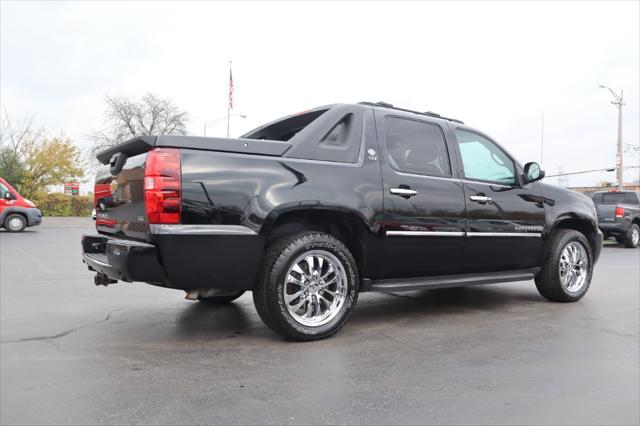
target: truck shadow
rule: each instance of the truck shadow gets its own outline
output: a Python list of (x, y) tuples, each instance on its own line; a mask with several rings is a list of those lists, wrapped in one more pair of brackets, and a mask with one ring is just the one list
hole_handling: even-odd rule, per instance
[(232, 303), (225, 305), (209, 305), (205, 303), (195, 302), (181, 313), (177, 320), (177, 333), (183, 336), (197, 338), (204, 338), (225, 335), (228, 337), (234, 337), (239, 334), (244, 333), (250, 326), (249, 315), (245, 307), (240, 306), (236, 303)]
[[(531, 282), (531, 289), (484, 286), (459, 288), (428, 290), (417, 292), (390, 294), (366, 293), (360, 296), (357, 308), (345, 329), (384, 325), (388, 326), (392, 321), (417, 319), (427, 321), (450, 315), (472, 315), (487, 312), (513, 309), (534, 303), (544, 303), (544, 299), (539, 295)], [(243, 337), (243, 340), (255, 338), (283, 341), (282, 337), (272, 332), (256, 317), (253, 305), (237, 302), (226, 305), (209, 305), (202, 303), (195, 303), (183, 311), (178, 317), (176, 333), (183, 337), (188, 337), (196, 340), (225, 337)]]
[(376, 322), (382, 322), (403, 318), (409, 319), (417, 315), (423, 320), (445, 316), (462, 314), (468, 316), (484, 312), (499, 311), (507, 309), (513, 309), (534, 303), (544, 303), (545, 301), (536, 291), (533, 282), (531, 282), (532, 289), (496, 287), (488, 286), (465, 287), (445, 289), (424, 290), (419, 292), (395, 293), (382, 296), (378, 295), (373, 298), (367, 293), (358, 303), (357, 308), (351, 320), (352, 324), (371, 325)]

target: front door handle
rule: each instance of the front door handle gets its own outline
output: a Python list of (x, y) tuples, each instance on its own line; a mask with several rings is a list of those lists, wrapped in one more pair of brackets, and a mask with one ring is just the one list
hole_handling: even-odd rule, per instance
[(395, 188), (390, 188), (390, 193), (396, 195), (403, 196), (401, 197), (407, 198), (411, 197), (417, 194), (417, 191), (409, 188), (399, 188), (393, 187)]
[(485, 196), (470, 196), (470, 200), (476, 202), (483, 204), (490, 204), (494, 201), (489, 197)]

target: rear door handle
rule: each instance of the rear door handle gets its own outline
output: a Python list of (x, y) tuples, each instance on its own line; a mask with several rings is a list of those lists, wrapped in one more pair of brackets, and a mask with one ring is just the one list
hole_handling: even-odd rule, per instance
[(403, 197), (408, 198), (417, 194), (417, 192), (418, 191), (407, 188), (397, 188), (393, 187), (395, 188), (390, 188), (390, 193), (396, 195), (398, 195)]
[(488, 204), (492, 203), (493, 200), (489, 197), (485, 196), (472, 196), (474, 195), (470, 196), (470, 200), (476, 202), (484, 204)]

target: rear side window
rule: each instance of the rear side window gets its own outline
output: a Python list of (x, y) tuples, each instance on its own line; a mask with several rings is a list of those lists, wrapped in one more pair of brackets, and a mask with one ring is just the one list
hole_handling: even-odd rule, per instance
[(395, 117), (385, 117), (385, 136), (388, 158), (392, 167), (398, 171), (417, 174), (443, 176), (451, 176), (450, 163), (443, 132), (439, 125), (420, 121)]

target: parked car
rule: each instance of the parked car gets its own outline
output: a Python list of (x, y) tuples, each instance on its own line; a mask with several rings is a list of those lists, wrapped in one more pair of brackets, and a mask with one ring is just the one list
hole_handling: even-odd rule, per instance
[(454, 119), (397, 108), (385, 103), (329, 105), (274, 121), (235, 139), (182, 136), (141, 136), (97, 154), (103, 166), (95, 185), (110, 185), (113, 201), (98, 215), (97, 234), (82, 236), (83, 258), (90, 269), (97, 272), (94, 283), (106, 285), (120, 281), (140, 282), (187, 291), (187, 298), (214, 303), (228, 303), (250, 290), (260, 318), (272, 329), (294, 340), (312, 340), (330, 336), (344, 326), (355, 308), (359, 293), (367, 291), (390, 292), (528, 280), (534, 279), (539, 292), (550, 301), (575, 302), (586, 294), (603, 242), (593, 201), (582, 194), (538, 182), (545, 175), (537, 163), (520, 164), (489, 136)]
[(33, 202), (22, 197), (10, 184), (0, 177), (0, 225), (10, 232), (21, 232), (27, 227), (39, 225), (42, 220), (42, 214)]
[(623, 244), (628, 248), (637, 248), (640, 243), (640, 193), (633, 191), (603, 191), (596, 192), (591, 196), (597, 210), (599, 227), (603, 233), (605, 238), (615, 237), (618, 242)]

